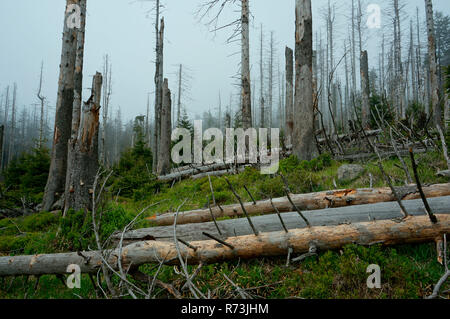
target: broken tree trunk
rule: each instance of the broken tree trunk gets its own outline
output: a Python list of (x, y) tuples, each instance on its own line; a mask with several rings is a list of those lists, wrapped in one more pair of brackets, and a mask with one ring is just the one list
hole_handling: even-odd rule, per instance
[(92, 90), (92, 94), (88, 102), (84, 103), (83, 114), (78, 130), (76, 141), (73, 147), (70, 166), (70, 170), (68, 170), (67, 175), (64, 212), (66, 213), (68, 209), (74, 209), (75, 211), (87, 209), (91, 209), (92, 203), (92, 196), (95, 179), (98, 172), (99, 164), (98, 148), (99, 118), (102, 84), (102, 74), (97, 72), (93, 79)]
[(66, 176), (68, 148), (68, 143), (71, 133), (72, 110), (74, 99), (74, 76), (77, 45), (77, 34), (78, 30), (72, 26), (69, 22), (73, 14), (71, 10), (78, 1), (76, 0), (67, 0), (66, 5), (62, 43), (62, 50), (56, 107), (55, 124), (50, 169), (43, 199), (42, 211), (49, 211), (57, 199), (64, 191)]
[(164, 79), (163, 90), (161, 116), (160, 147), (159, 145), (158, 160), (157, 171), (157, 175), (164, 175), (170, 172), (170, 160), (171, 134), (171, 109), (172, 105), (171, 96), (171, 92), (168, 86), (168, 79)]
[[(198, 241), (190, 243), (196, 250), (183, 245), (179, 245), (181, 258), (186, 260), (188, 264), (208, 264), (238, 259), (246, 259), (286, 255), (290, 247), (295, 254), (308, 252), (312, 243), (320, 251), (337, 249), (349, 244), (370, 245), (376, 244), (391, 245), (430, 242), (450, 231), (450, 215), (437, 215), (439, 222), (435, 224), (430, 223), (428, 216), (410, 217), (401, 222), (389, 220), (334, 226), (317, 227), (278, 232), (262, 233), (258, 236), (251, 235), (229, 238), (227, 242), (232, 248), (220, 244), (213, 240)], [(27, 256), (0, 257), (0, 277), (24, 275), (66, 274), (68, 265), (75, 264), (79, 265), (83, 274), (96, 273), (103, 262), (101, 256), (103, 252), (93, 251), (85, 252)], [(161, 260), (167, 260), (174, 264), (179, 262), (177, 250), (174, 243), (153, 241), (146, 241), (137, 243), (124, 247), (121, 254), (121, 264), (124, 269), (135, 268), (145, 264), (154, 263), (159, 264)], [(113, 269), (118, 269), (118, 262), (119, 250), (117, 249), (106, 255), (108, 263)]]
[[(354, 223), (377, 220), (384, 220), (398, 218), (403, 216), (397, 202), (387, 202), (365, 205), (314, 210), (302, 211), (302, 214), (312, 226), (334, 226), (346, 223)], [(204, 239), (203, 232), (222, 238), (226, 238), (254, 234), (253, 229), (245, 218), (238, 218), (218, 221), (216, 226), (214, 222), (177, 225), (177, 237), (186, 241), (194, 241)], [(169, 241), (173, 241), (173, 226), (161, 226), (130, 231), (124, 234), (124, 241), (127, 243), (152, 239), (152, 240)], [(277, 214), (258, 216), (251, 217), (252, 224), (258, 231), (264, 233), (269, 232), (280, 231), (284, 229)], [(291, 208), (290, 212), (280, 214), (283, 222), (287, 229), (292, 229), (303, 228), (307, 226), (304, 220), (300, 217), (298, 213)], [(450, 196), (428, 199), (432, 211), (438, 214), (450, 214)], [(419, 216), (426, 214), (421, 199), (403, 201), (404, 206), (410, 215)], [(112, 237), (116, 241), (120, 240), (121, 233)], [(217, 227), (220, 228), (221, 234), (218, 231)]]
[[(369, 204), (374, 203), (395, 201), (396, 200), (389, 187), (384, 188), (366, 189), (352, 189), (320, 192), (316, 193), (290, 195), (291, 199), (298, 208), (302, 210), (314, 210), (327, 208)], [(201, 209), (179, 213), (178, 224), (199, 223), (211, 221), (211, 215), (209, 209)], [(269, 199), (263, 201), (258, 201), (256, 205), (252, 202), (244, 203), (244, 207), (249, 215), (255, 215), (276, 213)], [(216, 218), (227, 217), (245, 216), (239, 203), (232, 205), (222, 206), (222, 210), (217, 207), (212, 208)], [(425, 187), (423, 189), (427, 198), (434, 197), (450, 196), (450, 184), (438, 184)], [(413, 186), (396, 187), (397, 191), (403, 200), (419, 199), (420, 195), (415, 185)], [(162, 226), (167, 225), (172, 225), (174, 221), (174, 213), (168, 213), (150, 218), (156, 225)], [(273, 199), (274, 206), (281, 212), (288, 212), (293, 210), (291, 205), (287, 197)]]
[(316, 145), (314, 141), (314, 116), (312, 62), (313, 49), (312, 48), (312, 23), (311, 0), (296, 0), (296, 21), (295, 44), (295, 87), (294, 110), (294, 124), (292, 140), (293, 146), (293, 153), (300, 160), (312, 160), (317, 154)]

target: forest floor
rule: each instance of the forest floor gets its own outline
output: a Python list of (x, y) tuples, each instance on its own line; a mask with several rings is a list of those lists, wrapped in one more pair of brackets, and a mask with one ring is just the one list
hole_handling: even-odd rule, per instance
[[(431, 294), (434, 285), (444, 273), (444, 267), (438, 263), (435, 243), (416, 245), (404, 245), (393, 247), (349, 245), (337, 251), (326, 251), (286, 267), (286, 257), (274, 258), (262, 258), (248, 261), (238, 260), (231, 262), (203, 266), (194, 282), (205, 295), (210, 290), (212, 298), (227, 298), (240, 297), (235, 288), (224, 278), (224, 274), (254, 298), (335, 298), (339, 299), (356, 298), (423, 298)], [(0, 256), (78, 251), (92, 247), (94, 242), (89, 214), (71, 212), (64, 220), (57, 211), (12, 219), (0, 219)], [(207, 197), (211, 195), (208, 178), (197, 180), (185, 180), (174, 184), (160, 184), (156, 195), (145, 189), (134, 189), (123, 198), (110, 190), (103, 212), (101, 235), (105, 240), (115, 231), (122, 229), (147, 205), (159, 203), (144, 214), (134, 228), (150, 227), (151, 223), (144, 219), (158, 213), (173, 211), (187, 199), (181, 211), (207, 207)], [(280, 170), (287, 179), (292, 193), (305, 193), (342, 188), (368, 188), (372, 179), (373, 187), (387, 186), (375, 160), (357, 163), (366, 168), (366, 173), (352, 182), (340, 183), (337, 178), (337, 170), (344, 162), (335, 161), (323, 154), (318, 160), (300, 163), (292, 157), (281, 161)], [(93, 288), (89, 275), (82, 275), (81, 289), (70, 290), (57, 276), (49, 275), (40, 277), (38, 286), (34, 277), (0, 278), (0, 298), (96, 298), (100, 293)], [(245, 172), (228, 178), (245, 201), (251, 200), (244, 188), (245, 184), (256, 199), (284, 196), (281, 177), (261, 175), (258, 169), (247, 168)], [(436, 176), (436, 172), (446, 168), (444, 158), (435, 152), (415, 155), (422, 184), (447, 183), (450, 179)], [(235, 199), (223, 178), (211, 177), (216, 200), (221, 205), (235, 203)], [(392, 178), (396, 186), (405, 185), (405, 174), (396, 158), (383, 160), (383, 167)], [(157, 278), (171, 284), (180, 291), (185, 282), (184, 276), (179, 275), (172, 266), (163, 266)], [(369, 275), (366, 270), (369, 264), (378, 264), (381, 269), (382, 289), (367, 289), (366, 279)], [(156, 298), (171, 298), (167, 291), (155, 287)], [(148, 265), (140, 270), (153, 276), (158, 270)], [(190, 297), (189, 291), (184, 291), (183, 296)], [(441, 291), (450, 289), (448, 283)], [(197, 266), (189, 267), (190, 274)], [(409, 160), (404, 158), (411, 169)]]

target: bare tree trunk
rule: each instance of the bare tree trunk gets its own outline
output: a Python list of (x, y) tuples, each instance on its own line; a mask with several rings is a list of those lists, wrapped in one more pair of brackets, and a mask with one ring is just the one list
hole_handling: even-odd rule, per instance
[(0, 128), (0, 170), (1, 170), (3, 163), (3, 151), (4, 137), (5, 125), (1, 125)]
[(73, 145), (71, 140), (70, 149), (72, 155), (69, 156), (70, 161), (68, 166), (66, 186), (64, 216), (70, 208), (76, 211), (83, 210), (90, 210), (92, 207), (92, 194), (96, 176), (98, 172), (99, 164), (98, 143), (99, 125), (100, 107), (102, 84), (102, 74), (97, 72), (93, 79), (92, 90), (92, 94), (88, 102), (84, 103), (83, 112), (83, 116), (79, 125), (77, 137)]
[(49, 211), (56, 200), (55, 198), (63, 194), (66, 178), (68, 144), (71, 134), (72, 112), (74, 100), (74, 77), (77, 41), (77, 30), (71, 28), (67, 21), (72, 13), (68, 11), (70, 5), (77, 4), (77, 0), (67, 0), (64, 23), (64, 29), (62, 43), (62, 50), (58, 88), (58, 94), (56, 106), (55, 124), (53, 142), (50, 170), (44, 193), (42, 211)]
[(362, 101), (361, 120), (364, 129), (367, 129), (369, 125), (369, 114), (370, 110), (369, 101), (370, 87), (368, 69), (368, 56), (367, 51), (361, 51), (361, 81)]
[(171, 133), (171, 108), (172, 106), (171, 93), (168, 87), (168, 80), (164, 78), (163, 89), (163, 106), (161, 112), (161, 130), (160, 151), (158, 155), (157, 175), (159, 176), (168, 174), (170, 171), (170, 159)]
[[(181, 103), (182, 85), (182, 65), (181, 63), (179, 67), (178, 90), (178, 94), (177, 113), (177, 123), (179, 123), (181, 118), (180, 116), (181, 114)], [(220, 117), (220, 114), (219, 115)]]
[(294, 114), (294, 128), (292, 140), (293, 144), (293, 153), (297, 156), (299, 160), (312, 160), (317, 154), (316, 145), (314, 141), (314, 109), (313, 94), (312, 71), (312, 23), (311, 0), (296, 0), (296, 30), (295, 63), (296, 67), (295, 72), (295, 91)]
[(264, 78), (263, 57), (263, 27), (261, 23), (261, 28), (260, 49), (260, 65), (259, 63), (260, 71), (260, 127), (263, 128), (265, 127), (265, 108), (264, 87)]
[[(276, 256), (285, 256), (290, 246), (296, 254), (308, 252), (311, 247), (311, 243), (315, 243), (319, 251), (338, 249), (350, 244), (371, 245), (378, 243), (385, 245), (412, 244), (417, 243), (432, 242), (437, 238), (450, 231), (450, 215), (437, 215), (439, 222), (435, 224), (430, 223), (428, 216), (411, 217), (400, 223), (394, 220), (373, 221), (360, 223), (298, 229), (291, 230), (287, 233), (283, 231), (278, 232), (262, 233), (257, 236), (251, 235), (227, 238), (227, 247), (213, 240), (196, 241), (190, 243), (196, 250), (184, 246), (177, 248), (175, 243), (150, 240), (129, 245), (121, 249), (116, 249), (108, 252), (107, 262), (114, 269), (118, 269), (118, 257), (122, 262), (122, 267), (126, 269), (139, 267), (144, 264), (160, 264), (162, 260), (173, 261), (169, 264), (178, 264), (180, 259), (186, 260), (188, 264), (197, 265), (201, 262), (208, 264), (223, 262), (229, 260)], [(28, 256), (0, 257), (0, 277), (24, 275), (66, 274), (68, 264), (79, 264), (83, 274), (97, 273), (100, 265), (105, 264), (101, 257), (103, 252), (97, 251)], [(176, 257), (181, 254), (180, 258)]]
[(294, 81), (293, 50), (286, 46), (285, 52), (286, 62), (286, 145), (292, 145), (292, 137), (294, 124), (293, 121), (293, 114), (294, 92)]
[(43, 133), (44, 135), (44, 109), (45, 97), (41, 94), (42, 92), (43, 72), (43, 62), (41, 63), (40, 82), (39, 87), (37, 95), (38, 99), (40, 100), (41, 106), (40, 120), (39, 135), (38, 148), (42, 148), (44, 138)]
[(155, 84), (155, 103), (154, 120), (153, 147), (153, 157), (152, 170), (156, 174), (158, 157), (160, 126), (160, 117), (162, 98), (163, 64), (163, 47), (164, 25), (164, 21), (165, 20), (161, 19), (161, 27), (159, 19), (160, 13), (160, 0), (156, 0), (156, 19), (155, 23), (156, 45), (155, 76), (154, 80)]
[(249, 0), (241, 0), (241, 26), (242, 30), (241, 41), (242, 50), (241, 63), (241, 86), (242, 91), (241, 96), (242, 118), (243, 128), (246, 129), (251, 127), (252, 123), (251, 98), (251, 89), (250, 66), (250, 55), (249, 32)]
[(111, 76), (112, 78), (111, 66), (108, 55), (106, 55), (105, 58), (103, 72), (104, 79), (103, 92), (102, 119), (103, 117), (102, 130), (102, 142), (101, 157), (101, 161), (104, 166), (108, 166), (107, 159), (107, 147), (106, 143), (107, 139), (107, 126), (109, 107), (110, 97), (112, 93), (112, 89)]
[(438, 74), (436, 56), (435, 32), (434, 29), (433, 6), (431, 0), (425, 0), (426, 10), (427, 23), (428, 41), (428, 52), (430, 71), (431, 95), (431, 99), (432, 109), (434, 116), (434, 125), (442, 127), (441, 115), (440, 96), (440, 91), (438, 83)]
[(17, 87), (16, 83), (14, 83), (13, 90), (13, 98), (11, 114), (11, 122), (9, 134), (9, 140), (8, 161), (8, 165), (12, 160), (14, 155), (15, 147), (15, 131), (16, 111), (17, 91)]
[[(10, 89), (8, 85), (6, 89), (5, 104), (4, 123), (4, 141), (6, 141), (6, 139), (8, 128), (8, 121), (9, 101), (9, 91)], [(2, 156), (1, 160), (2, 164), (1, 168), (2, 172), (6, 167), (7, 163), (7, 152), (6, 143), (4, 143), (2, 150)]]

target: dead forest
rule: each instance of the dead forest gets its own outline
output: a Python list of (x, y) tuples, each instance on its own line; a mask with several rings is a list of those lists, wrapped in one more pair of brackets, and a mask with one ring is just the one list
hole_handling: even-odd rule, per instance
[[(285, 44), (252, 12), (255, 0), (199, 0), (194, 15), (198, 25), (207, 29), (209, 34), (225, 33), (228, 46), (236, 46), (239, 60), (230, 97), (218, 91), (216, 104), (198, 116), (192, 97), (193, 71), (188, 65), (168, 58), (172, 39), (167, 39), (167, 28), (183, 28), (165, 15), (173, 0), (144, 1), (154, 32), (145, 36), (155, 50), (147, 56), (155, 72), (148, 75), (146, 114), (136, 114), (115, 104), (115, 57), (106, 53), (98, 70), (85, 68), (85, 46), (89, 38), (90, 0), (66, 0), (57, 92), (44, 92), (46, 61), (42, 62), (34, 96), (36, 104), (21, 107), (17, 98), (19, 84), (0, 85), (0, 298), (54, 298), (61, 294), (68, 298), (185, 298), (208, 299), (233, 298), (247, 299), (304, 297), (309, 298), (410, 298), (449, 299), (450, 279), (447, 238), (450, 231), (450, 11), (440, 12), (432, 5), (439, 0), (420, 0), (420, 9), (403, 0), (384, 0), (382, 9), (363, 0), (321, 1), (321, 7), (312, 0), (290, 0), (292, 21), (279, 21), (296, 27)], [(381, 290), (366, 288), (368, 265), (381, 264), (383, 283)], [(232, 159), (224, 158), (224, 142), (233, 144), (238, 130), (244, 132), (243, 143), (231, 147)], [(251, 145), (252, 131), (279, 128), (279, 146), (273, 129), (266, 138), (256, 135), (255, 152)], [(277, 172), (262, 175), (263, 159), (276, 157)], [(172, 155), (183, 137), (188, 142), (177, 162)], [(51, 94), (57, 97), (53, 107), (48, 100)], [(198, 133), (196, 123), (203, 123)], [(72, 289), (66, 287), (73, 278)]]

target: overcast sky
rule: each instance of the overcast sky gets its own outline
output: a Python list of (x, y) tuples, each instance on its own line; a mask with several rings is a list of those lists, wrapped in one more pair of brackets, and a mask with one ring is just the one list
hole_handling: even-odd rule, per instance
[[(103, 57), (106, 53), (110, 55), (113, 65), (113, 92), (111, 107), (115, 110), (120, 104), (124, 118), (128, 120), (140, 114), (145, 114), (147, 94), (154, 91), (154, 17), (147, 12), (154, 6), (149, 2), (126, 0), (88, 0), (88, 8), (84, 73), (84, 88), (90, 87), (91, 77), (97, 70), (102, 71)], [(54, 107), (56, 99), (65, 4), (64, 0), (0, 0), (0, 95), (7, 85), (16, 82), (18, 86), (18, 105), (30, 107), (37, 102), (36, 96), (41, 61), (44, 61), (44, 83), (43, 92), (49, 101), (49, 105)], [(189, 82), (191, 100), (186, 103), (190, 116), (217, 107), (219, 91), (221, 92), (223, 106), (228, 105), (231, 93), (237, 93), (233, 77), (238, 72), (239, 50), (237, 44), (230, 45), (225, 43), (232, 30), (221, 31), (214, 36), (203, 24), (198, 22), (194, 14), (202, 0), (162, 0), (166, 6), (163, 13), (166, 23), (164, 71), (173, 93), (177, 93), (176, 77), (177, 65), (181, 63), (187, 66), (192, 78)], [(294, 0), (250, 0), (252, 16), (251, 23), (251, 59), (253, 80), (258, 80), (259, 44), (259, 27), (263, 23), (267, 40), (272, 30), (276, 40), (280, 70), (284, 69), (284, 45), (293, 47), (295, 24)], [(336, 42), (341, 45), (347, 34), (350, 1), (330, 1), (336, 4)], [(415, 18), (415, 9), (419, 6), (421, 22), (424, 21), (424, 0), (410, 0), (405, 2), (403, 26), (406, 31), (409, 27), (409, 16)], [(327, 0), (313, 0), (313, 16), (315, 33), (322, 27)], [(381, 30), (374, 30), (366, 32), (366, 45), (372, 58), (378, 54), (377, 45)], [(450, 0), (433, 0), (435, 9), (450, 15)], [(389, 24), (387, 0), (369, 2), (383, 7), (382, 25)], [(240, 15), (236, 8), (231, 8), (222, 16), (223, 23), (231, 22)], [(84, 97), (90, 93), (85, 89)]]

